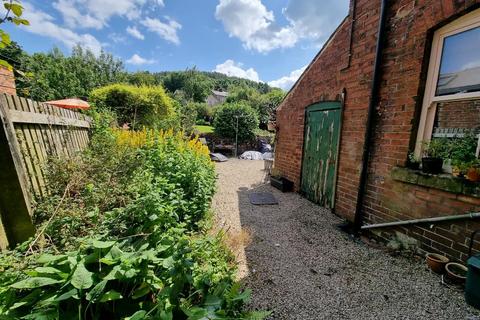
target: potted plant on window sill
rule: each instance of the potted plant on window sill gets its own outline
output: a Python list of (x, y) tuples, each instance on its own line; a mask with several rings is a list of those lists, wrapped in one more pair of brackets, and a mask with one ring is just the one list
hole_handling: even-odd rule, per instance
[(480, 160), (476, 156), (476, 151), (478, 140), (474, 132), (471, 132), (460, 138), (455, 138), (450, 141), (451, 147), (451, 156), (453, 168), (453, 174), (456, 176), (467, 179), (474, 182), (480, 182)]
[(423, 154), (422, 161), (422, 172), (430, 174), (439, 174), (443, 172), (442, 168), (443, 168), (444, 159), (448, 157), (450, 145), (448, 139), (444, 138), (440, 138), (438, 139), (434, 139), (428, 142), (424, 142)]
[(420, 166), (420, 162), (421, 163), (419, 158), (415, 156), (415, 155), (412, 151), (410, 154), (409, 152), (407, 164), (407, 168), (414, 170), (419, 170)]
[(467, 179), (473, 182), (480, 182), (480, 160), (476, 159), (478, 160), (473, 161), (469, 168), (468, 169), (466, 175)]

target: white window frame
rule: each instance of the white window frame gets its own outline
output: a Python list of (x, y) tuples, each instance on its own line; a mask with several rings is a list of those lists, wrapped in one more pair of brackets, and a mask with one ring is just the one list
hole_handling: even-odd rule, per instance
[[(423, 101), (422, 108), (415, 149), (415, 156), (421, 157), (423, 145), (423, 141), (427, 142), (431, 140), (438, 103), (443, 102), (462, 101), (467, 100), (480, 99), (480, 92), (460, 93), (440, 96), (436, 96), (437, 86), (440, 73), (440, 67), (443, 50), (444, 38), (461, 33), (480, 26), (480, 9), (478, 9), (460, 18), (436, 31), (433, 38), (432, 49), (430, 58), (426, 84)], [(480, 138), (479, 140), (479, 150), (480, 148)]]

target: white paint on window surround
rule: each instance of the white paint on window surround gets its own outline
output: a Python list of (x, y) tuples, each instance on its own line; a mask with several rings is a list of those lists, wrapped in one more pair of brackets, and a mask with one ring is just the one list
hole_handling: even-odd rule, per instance
[[(435, 117), (438, 103), (443, 102), (447, 102), (467, 100), (480, 99), (480, 92), (461, 93), (442, 96), (435, 96), (438, 81), (443, 48), (444, 39), (448, 37), (480, 26), (480, 8), (445, 26), (435, 32), (433, 40), (426, 85), (423, 102), (415, 149), (415, 156), (421, 157), (423, 141), (430, 141), (432, 135)], [(479, 141), (479, 151), (480, 149), (480, 139)]]

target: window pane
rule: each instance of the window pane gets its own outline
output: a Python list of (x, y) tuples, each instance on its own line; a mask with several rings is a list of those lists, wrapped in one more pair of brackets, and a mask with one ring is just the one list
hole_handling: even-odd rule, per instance
[(451, 137), (468, 132), (480, 133), (480, 100), (470, 100), (468, 101), (454, 101), (441, 103), (437, 104), (437, 110), (433, 133), (433, 137)]
[(439, 80), (437, 86), (436, 95), (438, 96), (461, 93), (480, 91), (480, 27), (444, 38), (444, 42), (441, 63)]

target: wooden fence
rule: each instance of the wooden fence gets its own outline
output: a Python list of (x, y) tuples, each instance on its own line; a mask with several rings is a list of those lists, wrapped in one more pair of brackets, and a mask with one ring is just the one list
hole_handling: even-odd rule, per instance
[(0, 229), (0, 246), (21, 242), (33, 235), (34, 231), (31, 219), (31, 199), (48, 196), (45, 171), (48, 161), (52, 156), (61, 157), (70, 157), (88, 146), (91, 119), (77, 112), (14, 96), (4, 94), (0, 96), (0, 117), (2, 126), (0, 128), (0, 185), (2, 189), (0, 193), (0, 214), (2, 225)]

